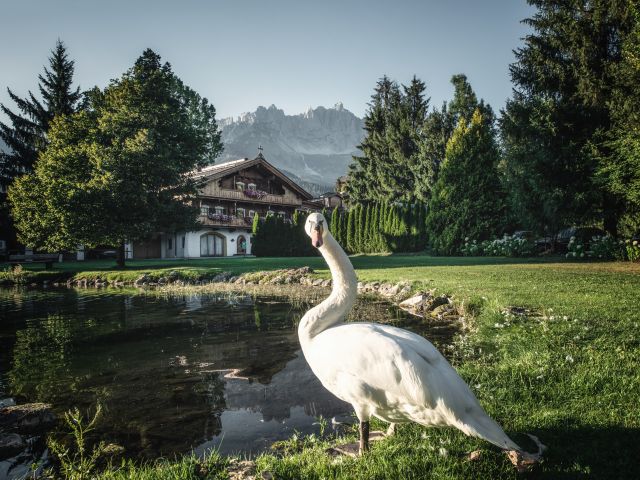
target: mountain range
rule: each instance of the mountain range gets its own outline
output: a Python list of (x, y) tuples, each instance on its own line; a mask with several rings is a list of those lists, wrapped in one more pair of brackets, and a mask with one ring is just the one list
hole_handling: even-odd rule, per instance
[(339, 103), (332, 108), (318, 107), (314, 109), (310, 108), (304, 113), (295, 115), (288, 115), (274, 105), (267, 107), (260, 106), (253, 112), (243, 114), (236, 118), (226, 118), (219, 121), (225, 150), (217, 162), (223, 162), (256, 155), (259, 146), (263, 147), (263, 154), (268, 161), (289, 175), (310, 184), (305, 187), (310, 190), (333, 190), (336, 179), (345, 174), (354, 154), (358, 154), (358, 147), (364, 135), (363, 121)]

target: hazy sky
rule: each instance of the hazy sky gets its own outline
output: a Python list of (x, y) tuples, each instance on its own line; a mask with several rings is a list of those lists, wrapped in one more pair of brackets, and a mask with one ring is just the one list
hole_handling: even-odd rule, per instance
[(499, 109), (511, 92), (508, 66), (527, 29), (520, 21), (532, 13), (524, 0), (391, 0), (387, 1), (325, 0), (103, 0), (0, 0), (0, 102), (9, 105), (6, 86), (21, 95), (36, 89), (36, 79), (58, 37), (65, 42), (70, 55), (76, 62), (76, 80), (84, 90), (98, 84), (102, 87), (130, 67), (143, 49), (150, 47), (171, 63), (176, 74), (216, 106), (219, 118), (254, 110), (259, 105), (275, 104), (289, 114), (299, 113), (311, 106), (331, 106), (340, 101), (351, 111), (362, 117), (377, 79), (385, 74), (401, 82), (408, 82), (414, 73), (425, 82), (433, 105), (451, 97), (450, 77), (456, 73), (466, 73), (478, 95)]

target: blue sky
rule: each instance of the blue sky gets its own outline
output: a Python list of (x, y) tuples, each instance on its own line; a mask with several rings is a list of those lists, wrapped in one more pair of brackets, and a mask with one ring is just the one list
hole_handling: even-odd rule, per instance
[(144, 49), (150, 47), (171, 63), (176, 74), (215, 105), (220, 117), (234, 116), (262, 105), (275, 104), (291, 115), (319, 105), (330, 106), (341, 100), (346, 108), (362, 117), (377, 79), (385, 74), (401, 82), (408, 82), (414, 73), (426, 83), (433, 105), (438, 105), (453, 94), (448, 80), (454, 73), (466, 73), (478, 95), (499, 109), (512, 92), (507, 68), (528, 29), (519, 22), (533, 12), (523, 0), (396, 0), (392, 1), (328, 0), (156, 0), (152, 1), (42, 0), (0, 0), (0, 102), (9, 105), (6, 86), (21, 95), (36, 89), (36, 79), (58, 37), (65, 41), (70, 55), (76, 62), (76, 79), (83, 89), (97, 85), (102, 87), (130, 67)]

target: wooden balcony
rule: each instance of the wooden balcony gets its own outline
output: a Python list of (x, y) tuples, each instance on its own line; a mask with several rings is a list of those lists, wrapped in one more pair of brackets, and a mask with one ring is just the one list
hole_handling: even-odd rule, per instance
[(245, 228), (251, 228), (252, 226), (253, 219), (248, 217), (227, 216), (227, 215), (222, 216), (213, 215), (209, 215), (209, 216), (201, 214), (198, 218), (198, 220), (202, 225), (211, 226), (236, 227)]
[(293, 195), (281, 195), (267, 194), (260, 198), (248, 196), (243, 191), (216, 187), (210, 187), (204, 189), (199, 195), (200, 198), (211, 198), (231, 200), (246, 202), (265, 204), (276, 204), (283, 205), (300, 206), (302, 202), (300, 199), (293, 197)]

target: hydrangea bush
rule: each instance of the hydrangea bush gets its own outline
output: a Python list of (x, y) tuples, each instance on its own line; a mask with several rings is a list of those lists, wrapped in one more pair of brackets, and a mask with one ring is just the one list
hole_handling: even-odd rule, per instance
[(613, 259), (620, 260), (624, 260), (626, 256), (624, 248), (624, 242), (616, 240), (608, 234), (604, 236), (596, 236), (592, 237), (588, 248), (574, 237), (571, 237), (568, 246), (567, 258), (584, 259), (596, 259), (609, 260)]
[(529, 240), (505, 235), (502, 239), (486, 240), (480, 243), (475, 240), (471, 240), (467, 237), (464, 245), (461, 249), (462, 254), (466, 256), (496, 256), (519, 257), (524, 257), (533, 255), (535, 251), (535, 245)]
[(627, 257), (629, 261), (636, 262), (640, 261), (640, 246), (638, 240), (627, 240), (625, 243), (625, 251)]

